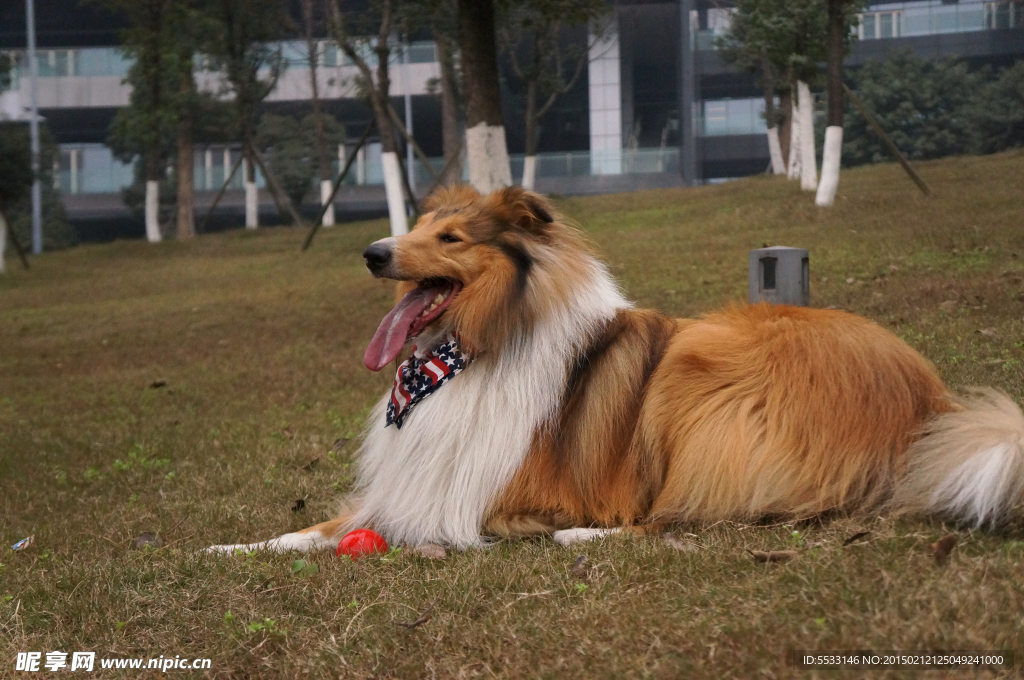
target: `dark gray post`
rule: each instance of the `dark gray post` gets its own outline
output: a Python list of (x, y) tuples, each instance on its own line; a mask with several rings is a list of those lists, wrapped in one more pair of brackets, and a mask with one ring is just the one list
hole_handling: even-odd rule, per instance
[(695, 127), (694, 112), (695, 95), (697, 87), (695, 64), (696, 54), (690, 22), (691, 11), (695, 8), (695, 0), (680, 0), (680, 25), (681, 29), (680, 52), (680, 170), (684, 183), (688, 186), (696, 185), (698, 179), (696, 142), (697, 138)]
[(784, 304), (802, 306), (808, 306), (810, 294), (809, 253), (804, 249), (779, 246), (774, 246), (750, 251), (749, 256), (749, 302), (754, 303), (765, 301), (774, 304)]

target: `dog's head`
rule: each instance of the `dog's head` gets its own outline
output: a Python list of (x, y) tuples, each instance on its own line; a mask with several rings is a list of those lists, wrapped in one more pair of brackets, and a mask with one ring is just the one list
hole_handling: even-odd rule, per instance
[(367, 367), (376, 372), (397, 357), (405, 343), (430, 329), (441, 332), (458, 331), (470, 352), (494, 347), (528, 312), (526, 294), (534, 268), (537, 248), (547, 246), (573, 232), (554, 220), (552, 209), (543, 197), (516, 187), (508, 187), (483, 196), (465, 185), (439, 191), (425, 205), (426, 211), (409, 234), (380, 240), (370, 245), (363, 254), (373, 276), (398, 280), (398, 303), (382, 321), (363, 358)]

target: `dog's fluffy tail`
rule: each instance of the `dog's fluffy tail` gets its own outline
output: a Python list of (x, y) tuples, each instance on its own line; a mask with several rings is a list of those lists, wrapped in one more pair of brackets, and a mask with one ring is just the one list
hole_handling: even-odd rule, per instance
[(1010, 519), (1016, 506), (1024, 502), (1024, 413), (1005, 393), (992, 389), (978, 389), (958, 401), (959, 409), (936, 417), (927, 425), (923, 435), (909, 448), (905, 473), (894, 489), (893, 502), (895, 511), (932, 514), (964, 524), (994, 527)]

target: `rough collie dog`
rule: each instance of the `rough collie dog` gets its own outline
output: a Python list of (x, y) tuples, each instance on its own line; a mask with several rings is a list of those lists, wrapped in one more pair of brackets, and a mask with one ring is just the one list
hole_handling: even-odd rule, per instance
[(415, 349), (369, 417), (359, 455), (357, 493), (340, 518), (262, 543), (214, 547), (289, 550), (332, 546), (352, 527), (371, 527), (393, 544), (439, 543), (463, 548), (482, 545), (492, 537), (549, 535), (563, 545), (619, 531), (648, 529), (666, 522), (697, 523), (776, 516), (804, 517), (835, 510), (933, 513), (958, 522), (991, 526), (1006, 520), (1024, 496), (1024, 414), (1007, 396), (989, 389), (958, 398), (943, 385), (930, 363), (892, 334), (866, 319), (837, 311), (767, 305), (737, 306), (697, 319), (670, 319), (654, 311), (634, 309), (576, 229), (561, 222), (543, 198), (514, 186), (483, 196), (463, 186), (434, 195), (411, 234), (374, 242), (363, 254), (372, 275), (398, 281), (397, 302), (370, 342), (363, 361), (371, 371), (384, 370), (410, 342)]

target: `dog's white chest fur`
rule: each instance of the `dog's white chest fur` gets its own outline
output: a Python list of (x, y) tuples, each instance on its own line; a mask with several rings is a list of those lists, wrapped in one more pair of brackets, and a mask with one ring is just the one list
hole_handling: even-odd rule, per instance
[(565, 388), (569, 362), (584, 347), (594, 333), (620, 309), (628, 305), (603, 266), (594, 261), (593, 284), (580, 290), (564, 309), (556, 311), (538, 324), (518, 351), (479, 357), (449, 383), (416, 405), (401, 428), (384, 426), (388, 394), (375, 406), (360, 454), (359, 483), (363, 503), (355, 519), (355, 526), (372, 526), (392, 543), (415, 545), (426, 542), (444, 543), (462, 548), (481, 545), (481, 524), (489, 507), (515, 474), (528, 453), (536, 430), (556, 411)]

